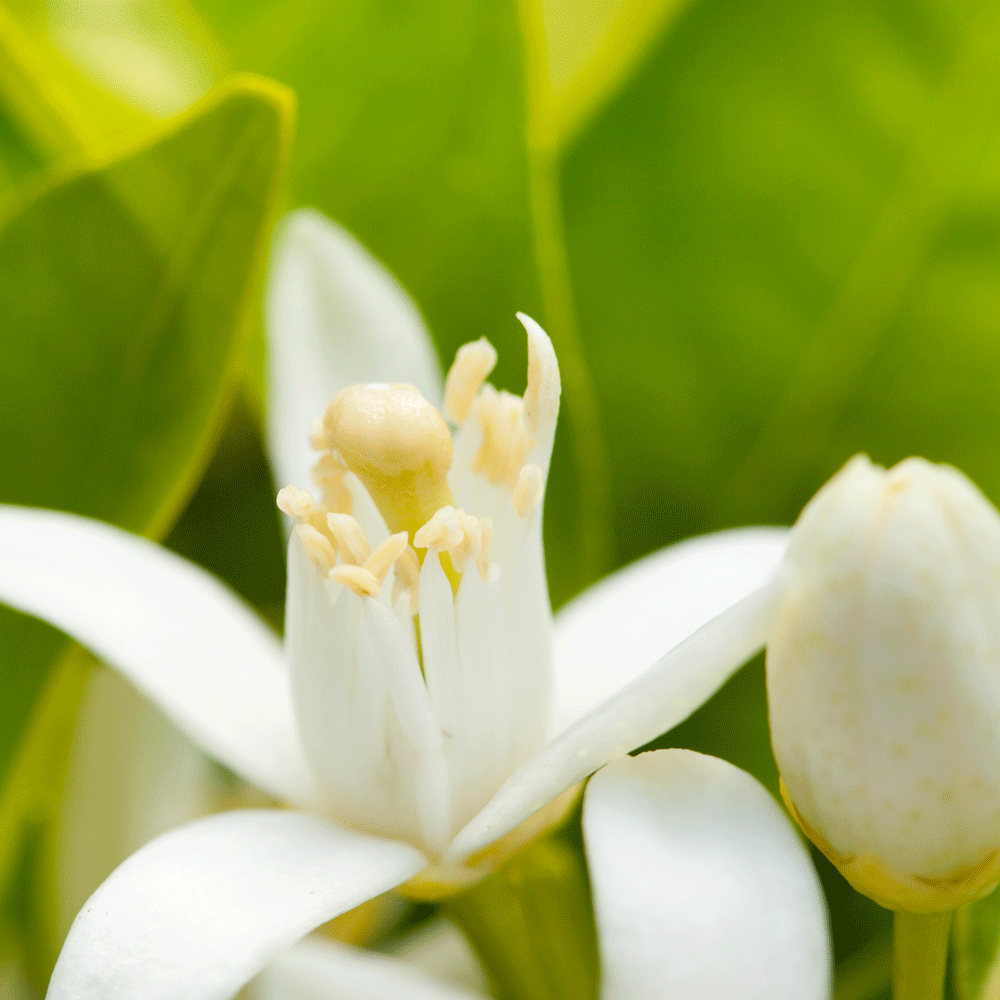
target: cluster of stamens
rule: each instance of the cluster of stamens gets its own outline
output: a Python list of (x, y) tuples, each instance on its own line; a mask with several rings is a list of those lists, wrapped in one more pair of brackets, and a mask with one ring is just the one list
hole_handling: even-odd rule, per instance
[[(323, 495), (319, 502), (308, 492), (289, 485), (278, 494), (278, 507), (296, 521), (295, 530), (316, 566), (328, 577), (365, 596), (378, 597), (390, 569), (395, 567), (392, 603), (408, 590), (411, 612), (417, 612), (420, 562), (416, 549), (434, 549), (448, 554), (447, 570), (454, 588), (470, 560), (485, 581), (490, 577), (493, 524), (489, 517), (478, 518), (453, 505), (446, 475), (452, 462), (452, 439), (440, 414), (411, 385), (354, 386), (340, 393), (310, 431), (310, 445), (321, 454), (312, 474)], [(556, 361), (533, 346), (529, 332), (529, 378), (524, 399), (494, 388), (485, 381), (498, 359), (495, 349), (484, 338), (460, 348), (446, 380), (444, 409), (451, 422), (460, 426), (475, 414), (483, 437), (472, 463), (472, 471), (511, 489), (515, 512), (523, 519), (541, 502), (545, 478), (539, 465), (526, 461), (534, 446), (543, 414), (553, 419), (558, 407), (559, 382)], [(345, 476), (350, 472), (358, 476), (394, 533), (373, 551), (362, 526), (351, 516), (352, 498)]]
[(290, 485), (279, 492), (277, 502), (280, 509), (296, 520), (295, 530), (316, 566), (330, 579), (348, 586), (357, 594), (378, 597), (390, 568), (396, 566), (392, 599), (394, 605), (403, 590), (410, 590), (411, 610), (416, 611), (419, 565), (416, 554), (408, 544), (407, 532), (392, 534), (373, 551), (367, 536), (358, 521), (347, 513), (325, 511), (307, 492)]

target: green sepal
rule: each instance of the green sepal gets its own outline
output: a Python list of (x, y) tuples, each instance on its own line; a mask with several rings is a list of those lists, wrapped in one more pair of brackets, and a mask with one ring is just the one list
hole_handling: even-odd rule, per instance
[(481, 883), (444, 903), (444, 911), (462, 927), (486, 970), (495, 996), (503, 1000), (596, 1000), (598, 983), (598, 951), (589, 882), (585, 864), (578, 850), (559, 834), (536, 839)]

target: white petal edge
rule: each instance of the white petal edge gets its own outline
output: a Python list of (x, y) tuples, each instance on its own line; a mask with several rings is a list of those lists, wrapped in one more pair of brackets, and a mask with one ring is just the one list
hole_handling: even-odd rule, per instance
[(615, 761), (593, 778), (585, 794), (583, 825), (601, 954), (601, 1000), (702, 1000), (706, 997), (729, 997), (744, 1000), (823, 1000), (831, 995), (830, 951), (825, 899), (809, 855), (777, 803), (754, 778), (725, 761), (684, 750), (663, 750)]
[(271, 963), (254, 984), (254, 1000), (383, 1000), (390, 997), (394, 1000), (474, 1000), (477, 995), (435, 979), (408, 962), (316, 938), (309, 938), (294, 947)]
[(300, 803), (314, 800), (314, 782), (300, 748), (280, 645), (274, 633), (235, 595), (209, 573), (153, 543), (101, 522), (59, 512), (0, 505), (0, 602), (50, 622), (114, 667), (154, 702), (197, 745), (254, 784), (280, 799)]
[(151, 842), (121, 865), (88, 901), (74, 923), (55, 968), (46, 998), (55, 1000), (226, 1000), (263, 968), (267, 962), (320, 924), (411, 878), (427, 864), (414, 847), (346, 831), (310, 813), (250, 810), (221, 814), (186, 825)]
[(714, 617), (750, 593), (765, 585), (775, 572), (787, 548), (788, 530), (780, 528), (750, 528), (725, 531), (690, 539), (668, 547), (630, 565), (595, 584), (561, 609), (555, 620), (554, 655), (554, 733), (559, 734), (641, 674), (654, 661)]
[(476, 818), (459, 831), (446, 852), (447, 860), (459, 860), (476, 852), (507, 833), (567, 789), (613, 759), (624, 755), (671, 729), (706, 701), (738, 668), (764, 645), (769, 633), (779, 593), (778, 585), (771, 584), (749, 595), (698, 630), (642, 674), (564, 732), (513, 774)]
[(279, 484), (309, 488), (316, 455), (308, 445), (309, 429), (337, 393), (346, 386), (374, 382), (405, 382), (416, 386), (434, 406), (440, 406), (443, 390), (440, 368), (432, 342), (416, 306), (394, 278), (352, 235), (315, 210), (303, 209), (287, 214), (276, 229), (265, 298), (265, 325), (267, 334), (268, 450)]
[(112, 669), (94, 670), (83, 697), (73, 736), (66, 787), (59, 816), (57, 850), (57, 912), (59, 940), (66, 935), (74, 917), (88, 898), (122, 861), (157, 835), (216, 810), (224, 795), (222, 772), (187, 740), (150, 701)]

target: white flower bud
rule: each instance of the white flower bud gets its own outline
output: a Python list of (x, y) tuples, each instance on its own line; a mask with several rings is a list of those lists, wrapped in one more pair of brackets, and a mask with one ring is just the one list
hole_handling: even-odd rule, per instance
[(947, 909), (987, 893), (1000, 878), (1000, 515), (967, 478), (953, 468), (910, 458), (887, 472), (860, 456), (850, 461), (808, 504), (793, 530), (781, 577), (782, 594), (768, 648), (767, 665), (772, 740), (787, 803), (807, 833), (856, 888), (888, 908), (924, 912)]

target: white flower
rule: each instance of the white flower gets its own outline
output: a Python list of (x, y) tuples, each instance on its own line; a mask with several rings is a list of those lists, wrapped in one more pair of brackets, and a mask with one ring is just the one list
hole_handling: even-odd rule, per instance
[[(583, 825), (600, 944), (601, 1000), (703, 1000), (717, 997), (770, 1000), (812, 1000), (829, 994), (829, 960), (824, 899), (811, 862), (790, 823), (767, 792), (750, 776), (723, 761), (682, 750), (664, 750), (621, 759), (607, 766), (589, 783), (584, 802)], [(255, 985), (254, 1000), (472, 1000), (473, 994), (436, 981), (411, 965), (310, 938), (273, 962)]]
[(889, 908), (921, 912), (948, 909), (988, 892), (1000, 877), (1000, 516), (969, 480), (953, 468), (910, 458), (887, 472), (859, 456), (847, 464), (807, 505), (793, 531), (782, 575), (782, 595), (768, 648), (768, 682), (772, 735), (787, 800), (810, 835), (856, 887)]
[[(429, 543), (466, 571), (447, 579), (434, 553), (426, 556), (416, 583), (396, 566), (406, 590), (393, 601), (375, 507), (353, 475), (344, 475), (359, 524), (335, 518), (340, 562), (325, 579), (298, 531), (290, 542), (288, 665), (271, 630), (212, 576), (153, 544), (97, 522), (49, 511), (0, 508), (0, 600), (56, 624), (129, 678), (202, 748), (292, 809), (235, 811), (188, 824), (156, 840), (123, 864), (89, 900), (70, 932), (50, 987), (51, 998), (225, 998), (309, 929), (433, 867), (427, 882), (475, 877), (488, 868), (490, 848), (542, 809), (592, 772), (665, 731), (687, 716), (763, 643), (774, 597), (769, 582), (785, 548), (785, 532), (757, 529), (696, 539), (644, 560), (584, 594), (560, 615), (552, 660), (540, 533), (541, 499), (555, 419), (557, 371), (548, 338), (528, 321), (533, 369), (525, 403), (482, 389), (487, 417), (502, 417), (517, 432), (477, 469), (479, 422), (466, 421), (456, 443), (450, 490), (479, 525), (479, 537), (458, 514), (442, 515)], [(286, 226), (269, 299), (284, 326), (273, 330), (272, 404), (279, 415), (296, 407), (311, 421), (346, 383), (427, 378), (428, 342), (413, 306), (353, 241), (306, 212)], [(280, 417), (274, 417), (277, 465), (293, 482), (305, 473), (306, 448), (283, 449)], [(418, 604), (423, 674), (406, 604), (415, 592)], [(285, 506), (309, 520), (308, 500), (292, 492)], [(468, 389), (472, 367), (459, 359), (458, 389)], [(459, 419), (467, 392), (459, 391), (448, 408)], [(493, 520), (493, 549), (485, 545), (487, 516)], [(313, 443), (330, 447), (329, 427)]]

